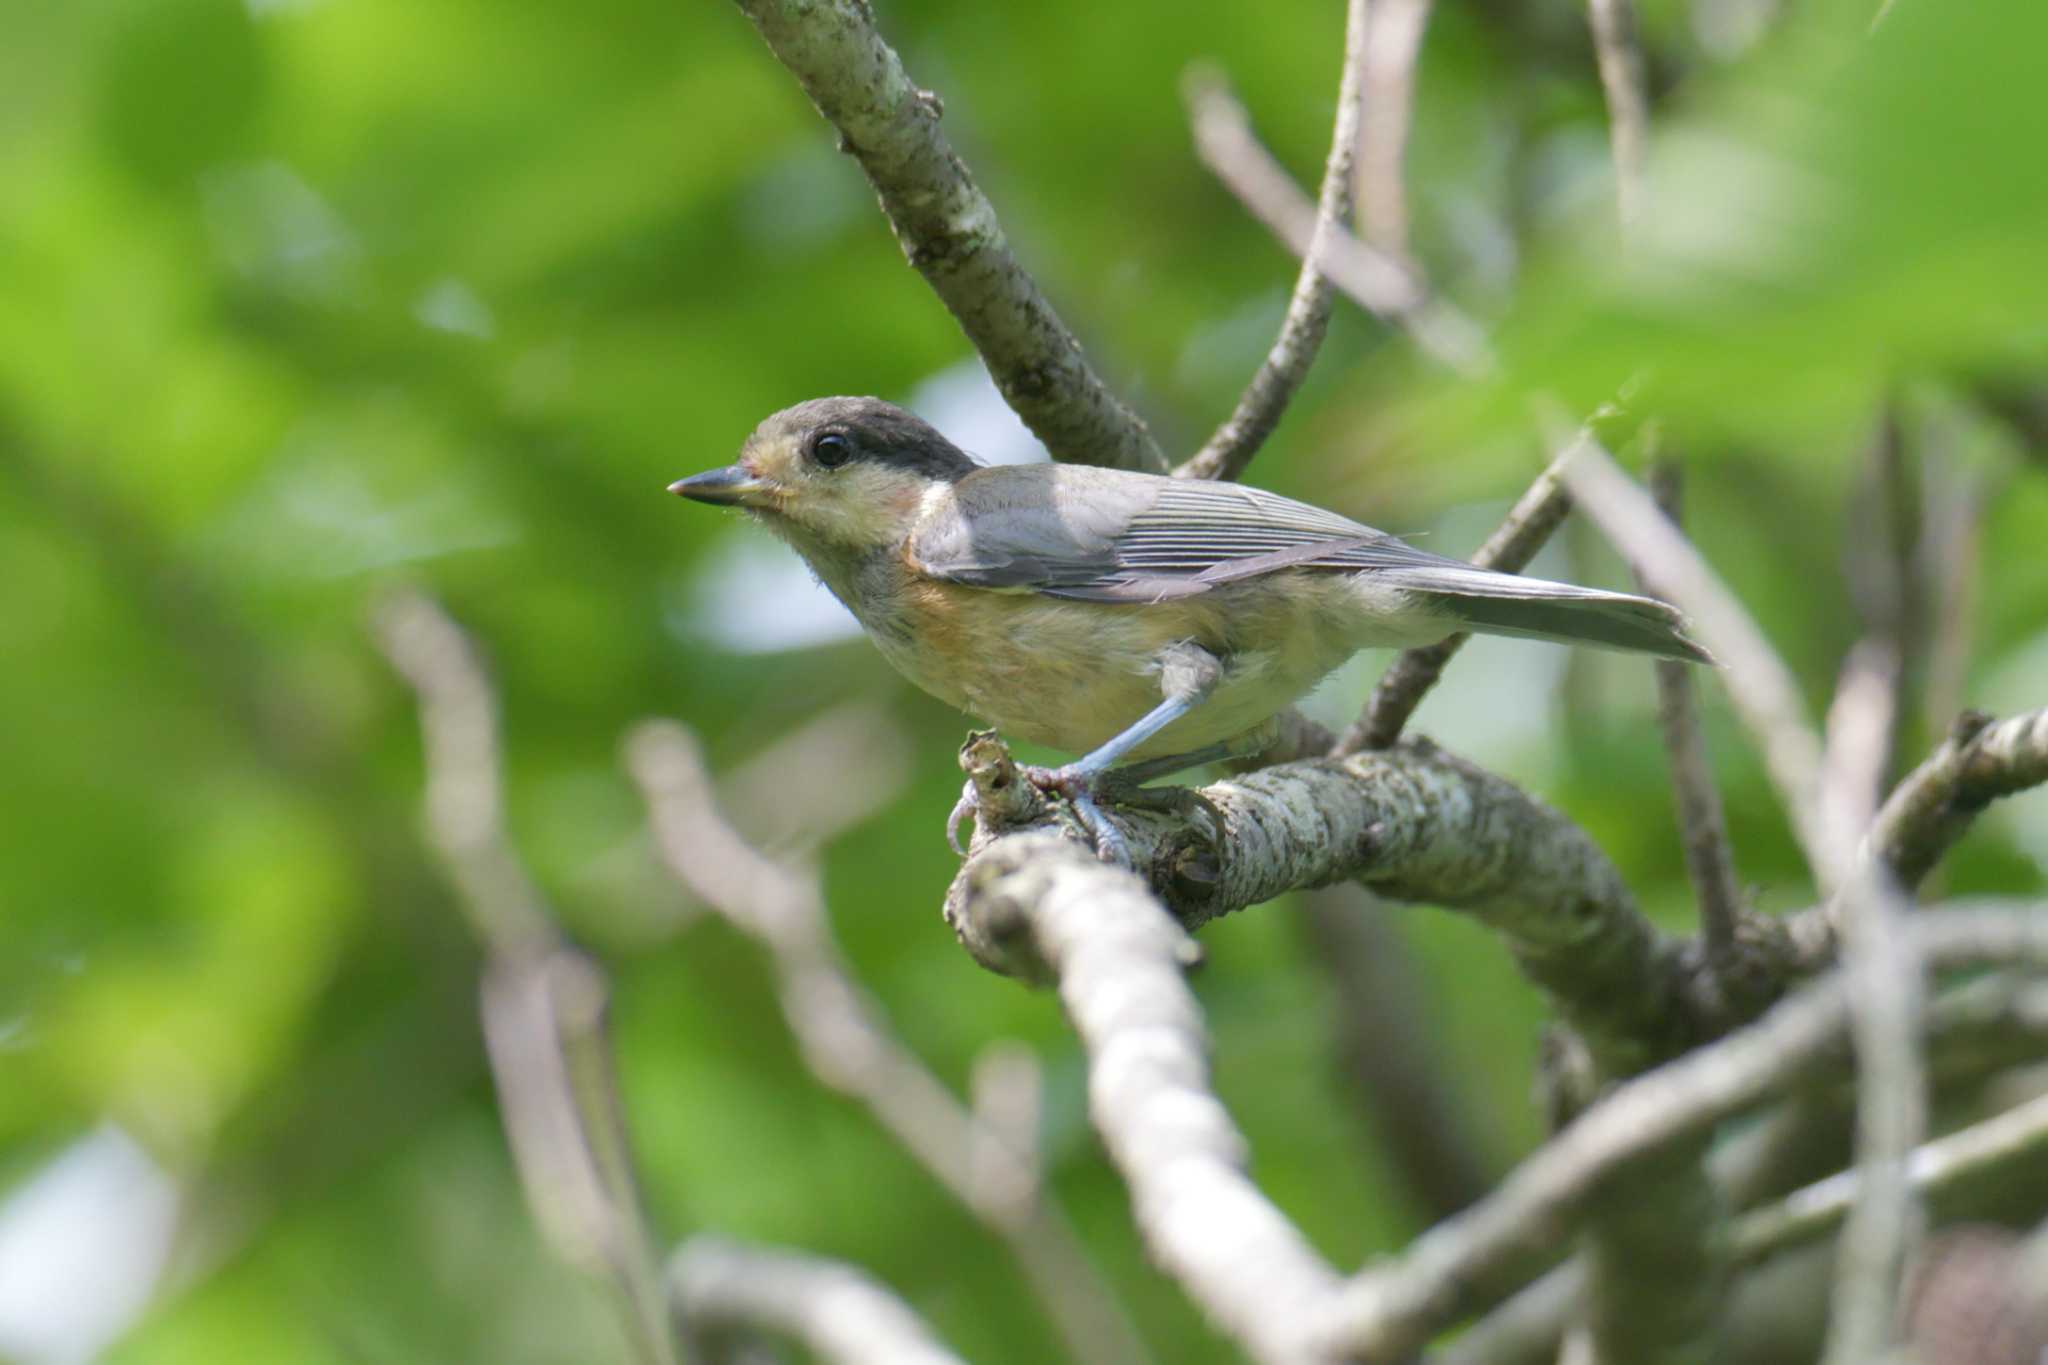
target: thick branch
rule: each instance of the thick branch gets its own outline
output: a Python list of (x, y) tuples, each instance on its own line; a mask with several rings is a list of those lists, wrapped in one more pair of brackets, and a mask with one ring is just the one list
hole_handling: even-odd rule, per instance
[(949, 899), (948, 915), (1003, 954), (1027, 957), (1058, 984), (1061, 1000), (1088, 1053), (1090, 1115), (1131, 1191), (1137, 1222), (1152, 1252), (1217, 1324), (1262, 1362), (1303, 1362), (1312, 1358), (1302, 1345), (1302, 1329), (1335, 1292), (1340, 1279), (1247, 1176), (1247, 1142), (1210, 1088), (1202, 1014), (1181, 976), (1194, 945), (1136, 877), (1100, 864), (1068, 839), (1040, 833), (1003, 837), (971, 858)]
[(1332, 232), (1339, 232), (1350, 211), (1352, 165), (1358, 137), (1362, 58), (1368, 11), (1368, 0), (1349, 0), (1344, 58), (1330, 148), (1319, 193), (1314, 227), (1279, 334), (1230, 416), (1196, 454), (1174, 471), (1180, 477), (1233, 479), (1239, 476), (1277, 425), (1288, 404), (1305, 379), (1326, 334), (1333, 300), (1331, 282), (1316, 262)]
[[(1110, 815), (1129, 841), (1136, 867), (1188, 927), (1299, 888), (1355, 877), (1384, 897), (1439, 905), (1470, 912), (1502, 936), (1527, 975), (1552, 997), (1565, 1020), (1585, 1034), (1607, 1074), (1631, 1074), (1719, 1030), (1692, 988), (1694, 977), (1679, 948), (1643, 919), (1610, 863), (1576, 825), (1507, 782), (1418, 739), (1387, 750), (1268, 768), (1202, 789), (1221, 822), (1212, 841), (1205, 819), (1119, 808)], [(984, 965), (1020, 976), (1042, 976), (1042, 969), (990, 926), (960, 912), (982, 861), (996, 852), (985, 828), (949, 894), (948, 915), (964, 942)], [(1005, 776), (1006, 752), (971, 747), (965, 760), (984, 797), (985, 815), (1028, 784)], [(1013, 827), (1053, 828), (1054, 813), (1035, 804), (1011, 812)]]
[(766, 1331), (796, 1340), (825, 1365), (962, 1365), (961, 1358), (945, 1347), (922, 1319), (894, 1293), (855, 1266), (799, 1253), (752, 1248), (715, 1238), (698, 1237), (683, 1245), (671, 1259), (668, 1273), (672, 1297), (683, 1320), (704, 1328)]
[(1054, 455), (1063, 460), (1163, 472), (1166, 461), (1142, 420), (1110, 392), (1085, 359), (1080, 344), (1012, 253), (992, 206), (939, 128), (940, 100), (911, 82), (898, 56), (878, 33), (867, 0), (737, 0), (775, 54), (841, 135), (841, 147), (857, 159), (877, 193), (906, 256), (961, 324), (1005, 398)]

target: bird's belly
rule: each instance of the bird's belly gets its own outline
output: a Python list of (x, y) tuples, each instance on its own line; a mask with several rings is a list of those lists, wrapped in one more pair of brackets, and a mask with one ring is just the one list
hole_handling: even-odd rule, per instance
[(1159, 655), (1172, 643), (1190, 639), (1219, 657), (1225, 671), (1208, 699), (1131, 754), (1137, 758), (1187, 752), (1244, 734), (1303, 695), (1358, 647), (1350, 615), (1308, 593), (1271, 594), (1271, 602), (1205, 598), (1158, 604), (1096, 604), (924, 582), (912, 593), (910, 631), (876, 642), (899, 670), (926, 690), (1015, 737), (1075, 754), (1093, 751), (1161, 702)]

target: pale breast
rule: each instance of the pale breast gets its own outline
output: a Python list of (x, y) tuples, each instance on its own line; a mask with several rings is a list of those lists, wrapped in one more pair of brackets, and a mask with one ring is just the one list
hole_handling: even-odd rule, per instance
[(1304, 694), (1361, 645), (1355, 592), (1344, 574), (1272, 575), (1184, 601), (1149, 604), (1103, 604), (1067, 601), (919, 580), (906, 586), (900, 631), (875, 634), (876, 643), (895, 666), (923, 689), (1015, 737), (1076, 754), (1091, 751), (1147, 713), (1161, 700), (1158, 656), (1168, 644), (1191, 639), (1218, 656), (1226, 670), (1210, 699), (1133, 753), (1145, 757), (1190, 751), (1247, 732)]

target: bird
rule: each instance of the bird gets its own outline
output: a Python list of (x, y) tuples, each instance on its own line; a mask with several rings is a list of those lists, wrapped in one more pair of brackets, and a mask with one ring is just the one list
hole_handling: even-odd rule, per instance
[(1427, 645), (1461, 632), (1524, 636), (1710, 663), (1674, 607), (1652, 598), (1521, 577), (1419, 550), (1388, 534), (1315, 506), (1245, 485), (1071, 464), (983, 465), (909, 410), (873, 397), (826, 397), (798, 403), (761, 420), (731, 464), (673, 482), (668, 491), (702, 503), (741, 508), (790, 545), (856, 619), (887, 661), (919, 688), (1011, 736), (1083, 757), (1058, 768), (1026, 770), (1039, 788), (1066, 798), (1105, 861), (1129, 863), (1128, 847), (1102, 813), (1101, 800), (1130, 798), (1140, 783), (1209, 761), (1261, 752), (1276, 716), (1359, 650)]

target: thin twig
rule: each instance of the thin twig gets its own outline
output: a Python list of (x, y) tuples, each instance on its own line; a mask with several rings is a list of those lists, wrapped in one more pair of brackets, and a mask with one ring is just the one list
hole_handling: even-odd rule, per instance
[[(1347, 1286), (1325, 1329), (1328, 1349), (1390, 1359), (1419, 1346), (1438, 1326), (1512, 1288), (1532, 1258), (1554, 1245), (1563, 1229), (1612, 1172), (1783, 1090), (1839, 1044), (1849, 1025), (1849, 991), (1841, 977), (1830, 977), (1787, 998), (1755, 1023), (1616, 1088), (1517, 1168), (1485, 1201), (1419, 1238), (1397, 1262), (1365, 1270)], [(1994, 963), (2048, 964), (2048, 914), (1957, 910), (1911, 922), (1908, 929), (1929, 968)]]
[(1358, 138), (1362, 61), (1369, 0), (1348, 0), (1345, 48), (1331, 142), (1318, 199), (1315, 224), (1279, 334), (1231, 414), (1195, 455), (1174, 471), (1178, 477), (1233, 479), (1239, 477), (1279, 422), (1289, 402), (1302, 384), (1326, 335), (1333, 301), (1331, 281), (1316, 264), (1325, 243), (1350, 213), (1352, 165)]
[[(1460, 633), (1428, 646), (1401, 651), (1379, 680), (1358, 720), (1342, 734), (1332, 751), (1332, 757), (1391, 747), (1399, 738), (1407, 722), (1449, 662), (1471, 635)], [(1544, 470), (1518, 500), (1501, 525), (1471, 558), (1475, 565), (1511, 573), (1520, 571), (1535, 557), (1570, 512), (1572, 501), (1561, 474), (1571, 454), (1570, 448)]]
[(697, 1237), (682, 1245), (671, 1259), (668, 1274), (674, 1301), (685, 1320), (708, 1328), (765, 1331), (796, 1340), (823, 1365), (962, 1365), (962, 1359), (946, 1347), (916, 1312), (892, 1291), (853, 1265), (795, 1252), (748, 1247), (717, 1238)]
[(1005, 398), (1057, 459), (1164, 473), (1167, 462), (1142, 420), (1114, 395), (1086, 361), (1080, 344), (1012, 253), (992, 206), (940, 129), (941, 101), (911, 81), (895, 51), (882, 39), (867, 0), (737, 0), (775, 55), (839, 132), (843, 149), (856, 158), (877, 192), (905, 255), (960, 323)]
[(1423, 350), (1461, 375), (1490, 373), (1495, 365), (1479, 327), (1448, 303), (1432, 294), (1408, 267), (1335, 228), (1316, 239), (1317, 209), (1253, 134), (1245, 108), (1218, 76), (1197, 72), (1183, 82), (1198, 153), (1229, 190), (1297, 256), (1309, 257), (1336, 286), (1371, 313), (1406, 331)]
[[(2036, 1168), (2048, 1155), (2048, 1097), (2036, 1097), (1989, 1119), (1915, 1148), (1904, 1169), (1915, 1197), (1933, 1203), (1952, 1190), (1994, 1185), (2004, 1174)], [(1431, 1365), (1490, 1365), (1553, 1360), (1565, 1325), (1586, 1294), (1585, 1266), (1576, 1260), (1551, 1271), (1514, 1295), (1445, 1349), (1430, 1356)], [(1841, 1229), (1861, 1189), (1859, 1172), (1849, 1169), (1799, 1189), (1776, 1202), (1740, 1215), (1731, 1226), (1729, 1256), (1735, 1268), (1754, 1267), (1785, 1251), (1806, 1245)]]
[[(1659, 700), (1658, 714), (1675, 795), (1686, 865), (1696, 896), (1706, 958), (1725, 987), (1736, 968), (1737, 937), (1744, 905), (1732, 857), (1722, 805), (1707, 756), (1691, 665), (1679, 661), (1657, 660), (1655, 670)], [(1652, 490), (1659, 508), (1675, 527), (1681, 524), (1681, 477), (1679, 464), (1666, 458), (1652, 468)]]
[(1850, 1011), (1850, 1031), (1858, 1061), (1857, 1124), (1858, 1189), (1838, 1253), (1826, 1359), (1829, 1365), (1857, 1365), (1885, 1358), (1896, 1341), (1897, 1305), (1905, 1269), (1917, 1240), (1917, 1210), (1905, 1165), (1926, 1127), (1926, 1078), (1920, 1043), (1925, 986), (1915, 947), (1906, 930), (1907, 905), (1881, 869), (1873, 869), (1845, 891), (1844, 977)]
[(628, 1336), (647, 1365), (672, 1365), (684, 1352), (669, 1315), (642, 1208), (606, 1027), (609, 989), (597, 964), (565, 943), (505, 832), (495, 696), (468, 639), (437, 605), (422, 595), (404, 592), (381, 603), (375, 622), (384, 651), (418, 694), (427, 772), (427, 828), (487, 956), (481, 989), (484, 1033), (505, 1129), (534, 1215), (560, 1256), (589, 1273), (605, 1275), (618, 1291)]
[(1609, 135), (1614, 165), (1618, 214), (1625, 236), (1636, 227), (1647, 207), (1648, 98), (1645, 69), (1633, 0), (1587, 0), (1600, 77), (1608, 111)]
[(1074, 1358), (1108, 1364), (1149, 1358), (1142, 1341), (1059, 1211), (1043, 1197), (1034, 1153), (1010, 1126), (995, 1129), (964, 1107), (900, 1039), (849, 970), (832, 936), (818, 880), (760, 855), (722, 816), (713, 801), (711, 782), (693, 737), (679, 725), (652, 721), (634, 732), (627, 744), (628, 763), (646, 798), (660, 855), (672, 874), (703, 901), (770, 951), (780, 979), (783, 1010), (810, 1067), (823, 1083), (862, 1102), (890, 1134), (956, 1198), (1009, 1247), (1065, 1337)]
[(1624, 474), (1598, 442), (1589, 438), (1575, 445), (1575, 456), (1566, 464), (1565, 481), (1589, 515), (1661, 595), (1687, 612), (1701, 640), (1717, 656), (1732, 702), (1758, 744), (1818, 884), (1828, 896), (1843, 882), (1845, 866), (1823, 827), (1819, 809), (1821, 744), (1807, 716), (1796, 680), (1747, 612), (1689, 541), (1658, 513), (1652, 497)]
[(1391, 258), (1417, 270), (1410, 248), (1410, 215), (1406, 186), (1405, 161), (1413, 115), (1416, 70), (1432, 0), (1374, 0), (1365, 53), (1366, 110), (1359, 134), (1357, 197), (1361, 239)]

